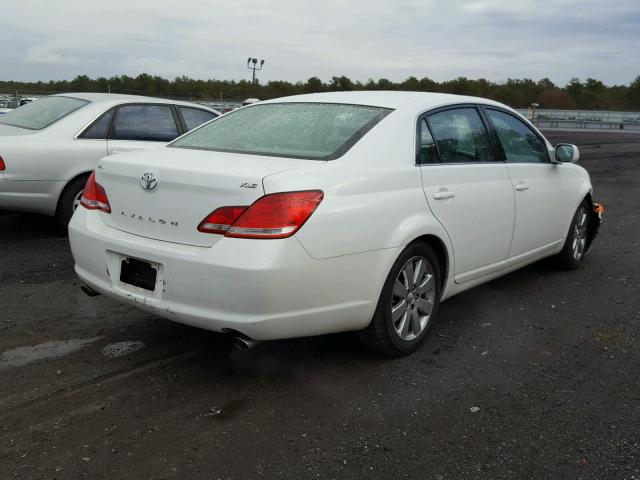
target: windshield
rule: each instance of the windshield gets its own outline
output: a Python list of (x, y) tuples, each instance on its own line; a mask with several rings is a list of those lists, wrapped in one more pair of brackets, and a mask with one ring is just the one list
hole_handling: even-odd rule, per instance
[(0, 117), (0, 123), (33, 130), (39, 130), (47, 127), (90, 102), (72, 97), (53, 96), (51, 97), (43, 98), (35, 102), (32, 102), (5, 114)]
[(276, 103), (250, 106), (225, 115), (182, 137), (169, 145), (174, 147), (259, 155), (320, 160), (330, 160), (340, 157), (375, 125), (392, 110), (385, 108), (342, 104), (304, 103)]

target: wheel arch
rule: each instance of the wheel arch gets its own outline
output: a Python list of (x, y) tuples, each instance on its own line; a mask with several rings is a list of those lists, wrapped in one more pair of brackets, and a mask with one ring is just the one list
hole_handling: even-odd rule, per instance
[(596, 212), (594, 208), (594, 204), (591, 192), (590, 190), (586, 195), (583, 200), (587, 202), (588, 206), (589, 219), (588, 226), (587, 241), (586, 248), (585, 252), (588, 251), (598, 231), (600, 221)]
[(451, 264), (450, 255), (445, 243), (441, 238), (433, 234), (424, 234), (417, 237), (410, 242), (409, 245), (417, 243), (424, 243), (430, 246), (434, 251), (438, 259), (439, 267), (441, 275), (441, 292), (443, 291), (447, 283), (447, 277), (448, 279)]
[(57, 215), (59, 211), (62, 198), (69, 188), (72, 183), (78, 179), (84, 176), (88, 177), (93, 170), (89, 170), (77, 174), (73, 177), (69, 179), (59, 193), (57, 198), (56, 205), (55, 215)]

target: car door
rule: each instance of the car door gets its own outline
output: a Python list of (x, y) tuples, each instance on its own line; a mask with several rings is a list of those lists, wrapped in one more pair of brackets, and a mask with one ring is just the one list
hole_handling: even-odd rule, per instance
[(514, 257), (539, 249), (549, 248), (561, 241), (568, 226), (557, 208), (566, 204), (567, 187), (562, 175), (561, 166), (551, 163), (546, 143), (537, 132), (514, 114), (498, 108), (484, 107), (487, 116), (494, 129), (500, 144), (501, 153), (506, 162), (516, 201), (516, 217), (514, 235), (509, 256)]
[(174, 139), (182, 132), (177, 116), (170, 104), (128, 104), (119, 106), (116, 110), (108, 141), (108, 155), (126, 152), (160, 147)]
[(465, 105), (430, 112), (419, 119), (418, 130), (418, 162), (420, 166), (424, 191), (431, 211), (447, 231), (454, 251), (454, 280), (460, 283), (478, 278), (500, 267), (498, 263), (507, 259), (513, 232), (515, 217), (514, 195), (506, 166), (497, 156), (494, 142), (477, 107), (473, 105)]

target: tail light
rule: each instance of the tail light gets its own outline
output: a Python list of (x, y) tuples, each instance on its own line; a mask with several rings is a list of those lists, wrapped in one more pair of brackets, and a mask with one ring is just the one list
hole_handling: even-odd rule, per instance
[(0, 171), (4, 171), (6, 169), (6, 165), (5, 165), (4, 161), (0, 155)]
[(95, 172), (92, 172), (88, 179), (83, 191), (80, 203), (82, 206), (90, 210), (98, 210), (107, 213), (111, 213), (111, 210), (108, 198), (106, 192), (102, 186), (95, 181)]
[(229, 207), (222, 207), (217, 209), (205, 218), (200, 224), (197, 229), (203, 233), (220, 234), (225, 235), (228, 231), (230, 227), (237, 219), (241, 215), (249, 208), (245, 206), (231, 206)]
[(228, 237), (241, 238), (249, 238), (276, 239), (289, 237), (299, 230), (316, 209), (323, 199), (323, 192), (319, 190), (270, 194), (262, 197), (256, 201), (249, 207), (237, 206), (219, 208), (206, 217), (198, 226), (198, 231), (205, 233), (223, 234)]

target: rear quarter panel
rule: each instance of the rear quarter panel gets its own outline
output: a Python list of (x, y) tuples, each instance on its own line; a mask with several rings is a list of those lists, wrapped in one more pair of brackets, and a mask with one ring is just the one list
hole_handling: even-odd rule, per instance
[(0, 152), (6, 164), (5, 178), (10, 181), (66, 181), (81, 173), (95, 169), (99, 159), (106, 155), (106, 141), (98, 140), (85, 140), (42, 138), (30, 137), (30, 141), (18, 140), (10, 142), (0, 141)]
[(444, 230), (430, 212), (422, 186), (420, 170), (415, 164), (415, 112), (399, 109), (390, 114), (370, 131), (341, 158), (326, 162), (312, 162), (308, 167), (271, 176), (264, 179), (265, 193), (296, 190), (323, 189), (325, 198), (316, 211), (297, 234), (298, 239), (312, 257), (320, 259), (404, 246), (419, 236), (429, 234), (436, 235), (448, 246), (448, 238)]

